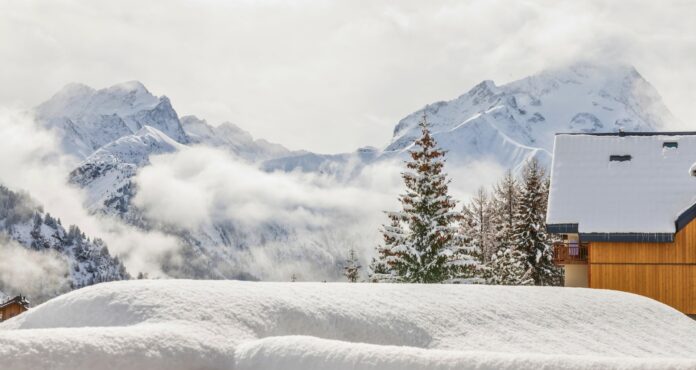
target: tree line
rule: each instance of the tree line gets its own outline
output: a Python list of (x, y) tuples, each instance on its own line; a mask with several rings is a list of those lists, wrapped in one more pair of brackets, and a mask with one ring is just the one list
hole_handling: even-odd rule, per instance
[[(438, 147), (425, 116), (420, 120), (421, 136), (415, 143), (402, 176), (406, 189), (399, 197), (401, 210), (386, 212), (389, 222), (380, 228), (383, 238), (369, 267), (368, 275), (371, 282), (434, 283), (480, 283), (506, 285), (560, 285), (563, 272), (553, 264), (551, 238), (545, 227), (545, 215), (547, 206), (549, 181), (543, 168), (533, 159), (526, 163), (519, 178), (510, 171), (491, 189), (480, 188), (472, 199), (462, 207), (448, 194), (450, 180), (444, 170), (446, 152)], [(351, 250), (344, 266), (344, 275), (352, 282), (358, 281), (360, 265), (354, 250)]]

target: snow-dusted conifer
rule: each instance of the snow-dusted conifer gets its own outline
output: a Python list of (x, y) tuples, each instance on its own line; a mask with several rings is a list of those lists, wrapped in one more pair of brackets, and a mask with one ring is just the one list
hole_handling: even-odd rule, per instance
[(362, 267), (359, 262), (358, 258), (353, 247), (349, 251), (348, 256), (344, 268), (344, 275), (348, 280), (350, 282), (354, 283), (358, 281), (360, 270)]
[(370, 276), (371, 281), (376, 282), (396, 282), (401, 281), (401, 277), (399, 276), (395, 267), (399, 261), (395, 251), (401, 245), (406, 243), (407, 235), (402, 224), (402, 213), (398, 212), (388, 212), (387, 215), (390, 220), (390, 225), (382, 225), (382, 232), (384, 244), (377, 247), (378, 258), (373, 260), (370, 267), (372, 272)]
[(500, 249), (492, 256), (492, 260), (487, 265), (487, 281), (489, 284), (502, 285), (530, 285), (534, 283), (528, 272), (525, 255), (519, 251), (513, 246), (507, 246)]
[(547, 181), (543, 170), (539, 165), (537, 161), (533, 159), (524, 168), (520, 197), (516, 217), (514, 231), (514, 243), (517, 252), (521, 253), (526, 263), (526, 273), (533, 281), (535, 285), (558, 285), (560, 281), (560, 272), (553, 262), (553, 252), (548, 235), (546, 231), (545, 218), (547, 198)]
[(482, 263), (487, 263), (493, 255), (493, 244), (492, 213), (491, 201), (485, 188), (481, 187), (467, 205), (463, 206), (462, 217), (462, 234), (466, 236), (466, 244), (470, 247), (471, 253), (480, 259)]
[(515, 216), (518, 206), (520, 191), (519, 183), (511, 171), (507, 171), (503, 178), (493, 188), (491, 221), (494, 234), (494, 248), (495, 252), (508, 247), (513, 244), (514, 236)]
[(410, 151), (411, 160), (406, 162), (407, 170), (402, 175), (407, 191), (399, 197), (402, 207), (401, 211), (387, 213), (391, 223), (381, 228), (385, 244), (378, 248), (379, 262), (385, 265), (389, 275), (396, 280), (405, 282), (432, 283), (442, 282), (455, 277), (468, 268), (479, 262), (466, 253), (467, 249), (462, 246), (462, 239), (458, 232), (460, 213), (454, 210), (456, 203), (448, 193), (448, 179), (443, 170), (445, 152), (438, 147), (430, 131), (425, 115), (420, 123), (421, 136), (415, 143), (415, 149)]

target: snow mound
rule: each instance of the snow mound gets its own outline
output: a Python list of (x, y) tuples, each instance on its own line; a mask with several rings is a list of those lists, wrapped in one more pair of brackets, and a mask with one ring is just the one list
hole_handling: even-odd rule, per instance
[(160, 280), (107, 283), (78, 290), (56, 298), (0, 325), (0, 357), (4, 366), (14, 369), (242, 369), (447, 369), (474, 368), (519, 369), (554, 368), (696, 368), (696, 323), (668, 306), (640, 296), (613, 291), (561, 288), (437, 285), (351, 284), (329, 283), (268, 283), (225, 281)]

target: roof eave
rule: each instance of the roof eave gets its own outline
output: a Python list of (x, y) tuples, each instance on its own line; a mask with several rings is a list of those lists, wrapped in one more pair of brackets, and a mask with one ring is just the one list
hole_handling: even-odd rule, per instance
[[(553, 224), (547, 224), (546, 228), (549, 233), (560, 234), (578, 234), (581, 241), (596, 242), (621, 242), (644, 243), (666, 243), (673, 242), (675, 233), (652, 233), (630, 232), (579, 232), (579, 228), (577, 223), (557, 223)], [(696, 216), (696, 205), (693, 211)]]
[(675, 225), (677, 232), (681, 230), (685, 227), (692, 221), (696, 218), (696, 203), (690, 207), (680, 214), (675, 221)]

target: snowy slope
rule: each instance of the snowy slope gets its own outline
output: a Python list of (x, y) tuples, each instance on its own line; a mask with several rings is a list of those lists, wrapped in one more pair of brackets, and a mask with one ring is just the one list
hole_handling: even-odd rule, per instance
[(121, 369), (125, 368), (156, 369), (457, 369), (470, 368), (493, 369), (589, 369), (593, 368), (646, 369), (666, 368), (687, 369), (696, 367), (696, 323), (670, 307), (644, 297), (615, 291), (564, 288), (444, 285), (306, 283), (260, 283), (225, 281), (155, 280), (100, 284), (61, 296), (0, 325), (0, 355), (4, 366), (14, 369)]
[[(118, 258), (111, 255), (105, 243), (97, 238), (92, 239), (88, 237), (76, 226), (72, 225), (66, 228), (62, 225), (60, 219), (47, 213), (25, 194), (13, 192), (0, 184), (0, 244), (7, 238), (32, 251), (40, 253), (53, 253), (63, 259), (69, 268), (67, 272), (67, 287), (52, 287), (48, 286), (51, 277), (43, 277), (46, 288), (34, 291), (36, 295), (27, 297), (33, 302), (40, 302), (64, 292), (63, 289), (76, 288), (100, 282), (127, 279), (131, 278)], [(24, 281), (18, 289), (29, 288), (37, 283), (33, 281)], [(9, 294), (30, 294), (21, 290), (19, 291), (5, 291)], [(25, 269), (30, 272), (35, 266), (30, 266)], [(6, 282), (0, 281), (0, 287)], [(50, 291), (55, 288), (59, 291)]]
[(101, 212), (109, 214), (119, 214), (127, 212), (129, 199), (133, 194), (131, 181), (138, 168), (150, 164), (149, 159), (151, 155), (173, 152), (185, 147), (162, 132), (150, 126), (144, 126), (134, 134), (125, 136), (103, 146), (83, 161), (70, 175), (70, 182), (78, 185), (87, 191), (87, 208), (94, 212)]
[(146, 125), (153, 127), (163, 132), (177, 142), (187, 143), (188, 139), (167, 96), (157, 97), (151, 94), (140, 82), (132, 81), (97, 90), (81, 84), (72, 84), (65, 87), (49, 100), (36, 107), (35, 111), (38, 120), (48, 127), (55, 128), (61, 136), (64, 151), (84, 159), (100, 147), (121, 137), (135, 133)]

